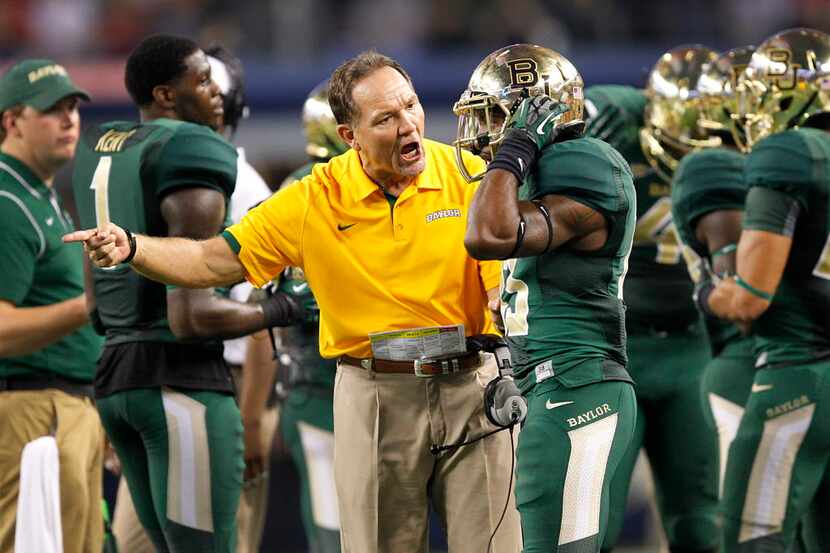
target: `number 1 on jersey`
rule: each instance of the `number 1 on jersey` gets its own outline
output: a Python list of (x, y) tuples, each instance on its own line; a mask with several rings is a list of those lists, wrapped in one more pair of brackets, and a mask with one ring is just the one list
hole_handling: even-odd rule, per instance
[[(506, 336), (524, 336), (528, 335), (529, 291), (526, 283), (512, 276), (516, 266), (517, 258), (504, 261), (502, 271), (501, 302), (501, 310)], [(504, 297), (508, 295), (513, 295), (513, 309), (510, 305), (510, 301)]]
[(96, 224), (99, 229), (110, 222), (110, 217), (108, 201), (108, 188), (112, 159), (110, 155), (101, 157), (95, 170), (90, 188), (95, 191), (95, 202)]

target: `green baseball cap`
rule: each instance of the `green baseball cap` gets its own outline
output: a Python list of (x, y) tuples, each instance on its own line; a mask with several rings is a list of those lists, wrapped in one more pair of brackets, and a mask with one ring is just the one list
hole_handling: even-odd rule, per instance
[(87, 101), (91, 100), (89, 95), (83, 90), (74, 85), (64, 67), (50, 60), (42, 59), (31, 59), (17, 63), (5, 72), (0, 79), (0, 112), (19, 104), (28, 105), (40, 111), (45, 111), (62, 99), (68, 96), (77, 96)]

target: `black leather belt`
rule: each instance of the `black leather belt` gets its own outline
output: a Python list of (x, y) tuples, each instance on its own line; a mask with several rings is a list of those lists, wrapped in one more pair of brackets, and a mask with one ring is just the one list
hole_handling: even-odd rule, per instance
[(94, 388), (93, 384), (68, 378), (55, 374), (43, 374), (41, 375), (22, 375), (0, 378), (0, 392), (7, 391), (30, 391), (52, 389), (57, 389), (69, 394), (78, 396), (94, 398)]
[(398, 361), (368, 358), (357, 358), (346, 355), (340, 357), (341, 363), (381, 373), (404, 374), (413, 374), (420, 377), (428, 377), (446, 375), (470, 371), (482, 365), (482, 359), (478, 352), (465, 352), (465, 353), (427, 358), (410, 361)]

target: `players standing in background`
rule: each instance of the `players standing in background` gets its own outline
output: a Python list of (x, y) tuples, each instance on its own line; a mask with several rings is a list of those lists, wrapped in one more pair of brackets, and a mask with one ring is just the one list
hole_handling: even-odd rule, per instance
[(552, 551), (599, 552), (606, 529), (611, 479), (630, 443), (636, 420), (636, 399), (631, 379), (626, 370), (626, 339), (622, 288), (635, 229), (636, 199), (630, 169), (622, 156), (605, 142), (582, 136), (583, 82), (570, 61), (552, 50), (529, 44), (516, 44), (493, 52), (478, 65), (454, 111), (459, 117), (457, 147), (467, 147), (491, 160), (470, 209), (464, 246), (477, 259), (504, 259), (501, 302), (503, 319), (517, 384), (528, 403), (527, 418), (522, 427), (517, 452), (516, 504), (520, 514), (525, 553), (548, 553)]
[(629, 362), (628, 369), (637, 385), (638, 417), (632, 444), (615, 475), (612, 488), (609, 529), (602, 551), (612, 551), (621, 530), (631, 476), (640, 449), (646, 449), (656, 490), (657, 505), (671, 552), (715, 552), (718, 542), (717, 511), (717, 438), (706, 419), (700, 397), (700, 385), (705, 365), (709, 360), (709, 349), (702, 321), (691, 299), (693, 285), (681, 256), (681, 246), (671, 214), (671, 177), (680, 159), (706, 137), (695, 128), (689, 105), (676, 100), (692, 93), (703, 65), (717, 58), (715, 52), (702, 46), (678, 47), (662, 55), (651, 71), (646, 91), (620, 86), (594, 86), (585, 93), (590, 115), (586, 134), (606, 140), (618, 147), (630, 164), (635, 175), (638, 221), (624, 291)]
[[(16, 521), (22, 494), (41, 491), (21, 489), (21, 453), (29, 442), (51, 434), (56, 439), (59, 470), (60, 519), (62, 530), (62, 550), (68, 553), (101, 552), (103, 536), (101, 473), (104, 435), (92, 398), (92, 383), (102, 342), (89, 323), (88, 305), (84, 297), (84, 263), (81, 249), (60, 242), (61, 235), (75, 227), (52, 186), (56, 172), (74, 157), (80, 131), (79, 102), (90, 98), (72, 83), (65, 69), (51, 60), (25, 60), (14, 65), (0, 77), (0, 284), (0, 476), (0, 553), (41, 549), (36, 534), (46, 535), (60, 543), (60, 528), (40, 527), (37, 520), (15, 547)], [(31, 502), (41, 506), (47, 499), (30, 497)], [(18, 522), (20, 532), (25, 526)]]
[[(716, 60), (705, 65), (696, 86), (697, 99), (676, 99), (677, 102), (692, 102), (700, 114), (697, 124), (720, 142), (720, 146), (700, 149), (685, 156), (676, 170), (672, 186), (672, 214), (693, 279), (698, 283), (709, 270), (720, 278), (735, 274), (735, 253), (740, 232), (746, 189), (744, 178), (745, 157), (737, 148), (733, 133), (743, 133), (742, 120), (738, 117), (737, 78), (748, 63), (755, 47), (740, 47), (720, 54)], [(719, 469), (719, 498), (723, 489), (723, 480), (729, 448), (737, 430), (755, 373), (754, 338), (745, 335), (732, 323), (706, 315), (707, 330), (713, 357), (704, 370), (701, 390), (705, 411), (711, 430), (718, 434)]]
[[(314, 317), (318, 310), (313, 294), (300, 268), (289, 268), (284, 271), (279, 283), (279, 289), (308, 305), (306, 312), (313, 315), (301, 323), (280, 330), (280, 360), (281, 382), (286, 386), (287, 395), (282, 404), (280, 430), (300, 476), (302, 519), (311, 553), (340, 553), (340, 527), (334, 478), (333, 398), (336, 361), (322, 358), (319, 353), (319, 317)], [(337, 124), (328, 102), (328, 82), (323, 82), (311, 91), (303, 106), (302, 121), (307, 142), (306, 151), (312, 161), (292, 173), (281, 186), (286, 186), (310, 174), (314, 164), (325, 162), (349, 149), (336, 133)]]
[[(275, 402), (266, 409), (272, 387), (276, 365), (272, 357), (272, 346), (267, 332), (263, 330), (250, 336), (224, 341), (224, 357), (230, 368), (236, 384), (242, 418), (246, 466), (242, 493), (237, 514), (238, 534), (236, 553), (258, 552), (267, 506), (268, 488), (267, 471), (277, 418)], [(245, 102), (242, 63), (222, 47), (214, 46), (206, 51), (208, 61), (211, 66), (211, 78), (219, 88), (224, 110), (220, 132), (228, 138), (232, 138), (241, 119), (247, 117), (247, 107)], [(153, 553), (155, 549), (147, 533), (139, 522), (126, 481), (123, 477), (119, 485), (117, 504), (112, 525), (114, 534), (121, 549), (133, 553)], [(240, 217), (249, 209), (269, 196), (270, 190), (254, 168), (247, 163), (243, 148), (237, 148), (237, 177), (228, 212), (229, 218)], [(252, 288), (248, 283), (242, 283), (230, 289), (230, 297), (237, 301), (247, 301)], [(243, 373), (249, 377), (242, 380)]]
[(736, 438), (730, 450), (724, 482), (725, 552), (784, 552), (792, 545), (800, 518), (817, 551), (830, 550), (830, 526), (825, 522), (829, 495), (830, 423), (826, 413), (830, 399), (830, 270), (830, 105), (826, 84), (830, 81), (830, 35), (809, 29), (794, 29), (775, 34), (758, 46), (740, 80), (741, 116), (746, 118), (746, 144), (750, 149), (745, 168), (747, 193), (742, 231), (738, 245), (736, 275), (699, 289), (699, 305), (718, 316), (744, 324), (751, 323), (756, 338), (757, 370)]
[[(123, 264), (112, 269), (93, 268), (93, 291), (107, 342), (96, 373), (96, 401), (106, 432), (117, 452), (139, 518), (158, 551), (234, 552), (236, 537), (236, 515), (243, 475), (242, 427), (230, 375), (222, 357), (222, 338), (244, 335), (274, 324), (291, 324), (298, 314), (298, 305), (280, 293), (259, 304), (240, 303), (220, 297), (211, 289), (167, 288), (136, 273)], [(77, 151), (73, 184), (82, 224), (104, 227), (112, 220), (146, 234), (180, 236), (195, 239), (213, 237), (224, 227), (227, 204), (237, 177), (237, 153), (214, 129), (221, 127), (224, 110), (219, 88), (211, 79), (211, 67), (203, 51), (190, 39), (160, 34), (143, 40), (126, 60), (125, 84), (140, 112), (141, 122), (110, 122), (86, 130)]]

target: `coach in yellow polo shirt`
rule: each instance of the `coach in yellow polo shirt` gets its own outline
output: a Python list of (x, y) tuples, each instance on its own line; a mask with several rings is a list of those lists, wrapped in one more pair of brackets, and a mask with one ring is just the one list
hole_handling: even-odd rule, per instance
[[(435, 457), (429, 445), (454, 443), (491, 429), (483, 413), (483, 389), (497, 371), (492, 360), (482, 366), (478, 356), (461, 356), (453, 374), (422, 377), (415, 374), (438, 372), (435, 365), (416, 368), (414, 360), (430, 340), (433, 354), (455, 352), (464, 335), (494, 332), (486, 309), (489, 291), (494, 298), (498, 288), (499, 264), (472, 260), (462, 246), (467, 213), (475, 188), (457, 172), (451, 147), (424, 139), (424, 114), (407, 72), (396, 62), (374, 52), (366, 52), (342, 64), (330, 78), (329, 100), (342, 138), (353, 149), (327, 163), (317, 165), (310, 176), (278, 192), (219, 237), (201, 242), (172, 238), (135, 237), (114, 225), (72, 234), (66, 240), (83, 240), (91, 258), (100, 266), (111, 266), (129, 259), (136, 270), (152, 278), (181, 286), (204, 287), (231, 283), (244, 277), (259, 287), (274, 278), (287, 266), (301, 267), (321, 309), (320, 348), (323, 356), (340, 358), (335, 388), (335, 473), (344, 553), (419, 553), (426, 550), (428, 507), (430, 500), (444, 520), (451, 552), (483, 553), (502, 512), (510, 483), (511, 447), (506, 431)], [(522, 547), (518, 519), (512, 501), (494, 541), (493, 553), (518, 553)], [(285, 313), (263, 313), (263, 326), (285, 317)], [(479, 172), (484, 162), (472, 157), (465, 160), (472, 172)], [(390, 331), (426, 328), (430, 330), (391, 336)]]

